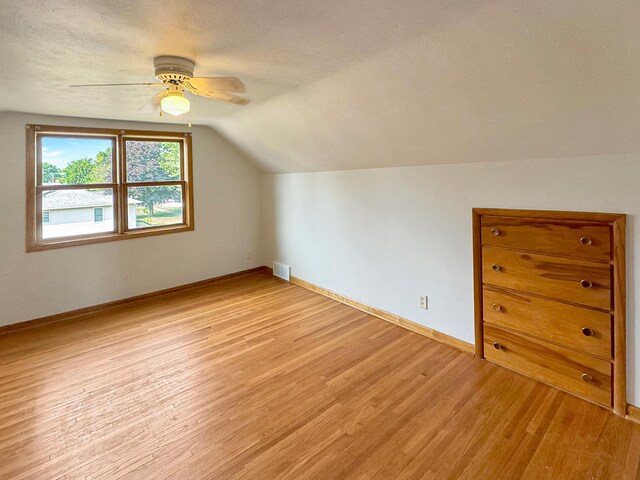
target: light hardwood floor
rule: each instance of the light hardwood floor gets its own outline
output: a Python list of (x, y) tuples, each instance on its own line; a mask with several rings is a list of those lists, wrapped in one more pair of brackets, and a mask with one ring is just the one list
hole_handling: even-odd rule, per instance
[(606, 410), (306, 290), (259, 273), (158, 297), (86, 317), (0, 335), (0, 479), (279, 479), (580, 479), (640, 479), (640, 426), (617, 417)]

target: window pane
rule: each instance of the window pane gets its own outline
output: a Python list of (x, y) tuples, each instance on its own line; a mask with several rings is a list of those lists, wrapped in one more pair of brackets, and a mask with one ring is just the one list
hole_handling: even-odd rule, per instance
[(149, 186), (147, 187), (132, 187), (128, 188), (129, 203), (128, 212), (128, 225), (130, 229), (143, 228), (167, 225), (183, 224), (182, 186)]
[[(43, 238), (47, 239), (114, 231), (113, 212), (114, 199), (112, 189), (80, 189), (76, 190), (54, 190), (44, 191), (42, 195), (43, 224), (42, 229)], [(95, 211), (102, 209), (102, 221), (96, 218)], [(49, 213), (45, 217), (44, 213)]]
[(181, 180), (180, 163), (180, 142), (176, 141), (141, 141), (125, 140), (127, 181), (132, 182), (167, 181)]
[(76, 184), (111, 183), (113, 178), (112, 171), (113, 166), (112, 159), (112, 138), (88, 138), (49, 136), (42, 136), (40, 156), (42, 172), (42, 181), (43, 185), (52, 184)]

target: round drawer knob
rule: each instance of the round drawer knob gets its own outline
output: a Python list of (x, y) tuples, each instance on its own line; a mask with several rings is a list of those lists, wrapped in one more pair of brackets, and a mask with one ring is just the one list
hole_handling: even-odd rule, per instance
[(580, 282), (581, 286), (587, 289), (592, 288), (593, 285), (591, 281), (582, 279)]
[(593, 383), (594, 379), (593, 378), (590, 374), (584, 373), (583, 373), (581, 377), (583, 381), (584, 381), (587, 383)]
[(492, 306), (493, 309), (498, 312), (501, 311), (502, 311), (502, 306), (496, 303), (493, 303)]
[(496, 264), (493, 264), (492, 267), (491, 267), (494, 272), (500, 272), (502, 269), (503, 268)]
[(583, 245), (588, 246), (593, 244), (592, 239), (589, 237), (581, 237), (580, 239), (580, 243)]
[(494, 341), (493, 346), (496, 350), (502, 350), (503, 348), (503, 347), (499, 342), (495, 342)]
[(583, 335), (588, 337), (593, 336), (593, 330), (587, 327), (583, 327), (582, 330)]
[(496, 229), (497, 228), (492, 228), (490, 231), (491, 235), (495, 236), (499, 236), (501, 234), (500, 230)]

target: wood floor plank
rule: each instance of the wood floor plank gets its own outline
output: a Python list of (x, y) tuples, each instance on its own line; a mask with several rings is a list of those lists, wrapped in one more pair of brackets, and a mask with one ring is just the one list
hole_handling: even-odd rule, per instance
[(640, 426), (615, 416), (606, 410), (383, 321), (319, 295), (259, 272), (152, 298), (86, 316), (0, 334), (0, 478), (21, 479), (353, 479), (640, 479)]

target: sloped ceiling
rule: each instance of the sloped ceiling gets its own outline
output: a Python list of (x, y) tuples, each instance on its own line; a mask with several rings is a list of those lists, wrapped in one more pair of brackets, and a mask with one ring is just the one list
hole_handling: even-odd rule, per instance
[(640, 152), (640, 2), (633, 0), (418, 0), (232, 1), (210, 0), (141, 1), (101, 0), (14, 0), (0, 12), (0, 79), (3, 83), (0, 110), (102, 118), (168, 122), (173, 119), (137, 114), (136, 109), (155, 92), (141, 87), (70, 89), (67, 84), (153, 81), (152, 57), (163, 54), (186, 56), (196, 60), (196, 75), (238, 75), (247, 84), (252, 103), (244, 108), (193, 98), (193, 122), (213, 127), (266, 172), (314, 171)]

